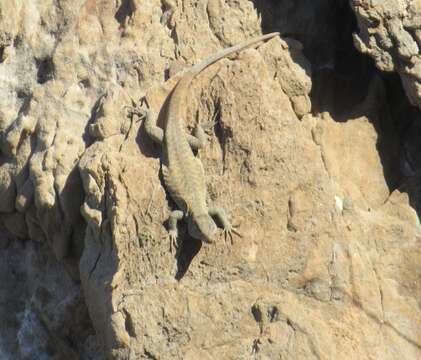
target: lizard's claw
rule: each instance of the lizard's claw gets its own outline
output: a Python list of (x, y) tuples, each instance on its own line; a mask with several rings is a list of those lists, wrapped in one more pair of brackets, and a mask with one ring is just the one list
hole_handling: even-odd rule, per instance
[[(137, 104), (133, 102), (136, 105), (130, 106), (128, 105), (124, 106), (124, 108), (126, 112), (126, 116), (128, 117), (132, 117), (133, 115), (137, 115), (139, 119), (137, 120), (143, 120), (146, 116), (147, 110), (149, 107), (149, 105), (147, 101), (145, 96), (141, 98)], [(146, 110), (145, 108), (146, 105)]]
[(216, 121), (215, 120), (211, 120), (204, 123), (201, 123), (199, 124), (205, 132), (206, 131), (211, 129), (216, 125)]
[(128, 117), (132, 117), (133, 115), (137, 115), (138, 117), (138, 121), (139, 121), (143, 120), (146, 116), (146, 110), (138, 106), (125, 106), (124, 108), (126, 112), (126, 116)]
[(238, 225), (227, 225), (223, 230), (224, 237), (225, 243), (229, 237), (231, 244), (233, 244), (233, 234), (237, 235), (238, 237), (242, 238), (242, 235), (235, 229), (238, 228)]

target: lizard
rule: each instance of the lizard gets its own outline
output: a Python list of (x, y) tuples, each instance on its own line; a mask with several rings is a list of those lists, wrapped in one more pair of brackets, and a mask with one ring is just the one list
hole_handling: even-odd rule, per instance
[(210, 65), (234, 53), (238, 52), (258, 43), (277, 36), (278, 31), (250, 39), (221, 51), (191, 67), (182, 76), (168, 96), (164, 115), (163, 128), (157, 126), (158, 116), (147, 108), (138, 113), (144, 120), (144, 129), (148, 136), (162, 147), (161, 164), (164, 183), (171, 197), (179, 208), (171, 212), (168, 223), (168, 233), (172, 244), (176, 247), (178, 234), (177, 221), (187, 218), (188, 232), (192, 237), (211, 244), (218, 229), (214, 217), (222, 225), (225, 239), (229, 236), (232, 242), (232, 234), (241, 235), (229, 221), (223, 209), (216, 207), (208, 207), (206, 200), (206, 192), (205, 173), (201, 162), (192, 152), (204, 146), (205, 134), (200, 122), (196, 127), (193, 135), (185, 133), (182, 122), (186, 115), (186, 100), (189, 88), (195, 77)]

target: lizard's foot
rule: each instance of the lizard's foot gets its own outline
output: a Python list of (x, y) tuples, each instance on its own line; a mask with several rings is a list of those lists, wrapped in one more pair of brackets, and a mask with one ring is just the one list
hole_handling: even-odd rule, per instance
[(221, 114), (220, 113), (220, 108), (216, 109), (212, 116), (210, 120), (209, 120), (203, 124), (202, 125), (202, 126), (204, 130), (208, 130), (212, 128), (216, 125)]
[(227, 242), (228, 237), (229, 238), (232, 245), (233, 243), (233, 234), (238, 236), (238, 237), (242, 238), (242, 235), (235, 229), (239, 227), (239, 225), (235, 225), (227, 224), (224, 228), (222, 234), (223, 232), (225, 242)]
[(178, 248), (178, 243), (177, 241), (178, 233), (176, 229), (170, 229), (168, 232), (168, 237), (170, 241), (170, 253), (177, 252)]
[(178, 236), (177, 221), (182, 219), (184, 215), (183, 211), (177, 210), (173, 210), (175, 211), (172, 211), (168, 221), (168, 235), (170, 242), (170, 252), (173, 252), (173, 248), (174, 249), (176, 253), (178, 248), (178, 244), (177, 240)]
[(140, 121), (146, 118), (147, 114), (147, 110), (142, 108), (138, 106), (128, 106), (128, 105), (124, 107), (126, 114), (127, 117), (133, 117), (135, 114), (138, 118), (138, 121)]
[[(139, 101), (138, 103), (134, 103), (134, 105), (133, 106), (125, 105), (124, 108), (126, 112), (126, 116), (128, 117), (132, 117), (133, 115), (137, 115), (138, 117), (138, 121), (140, 121), (146, 118), (147, 114), (147, 110), (149, 106), (145, 97), (142, 97)], [(146, 104), (146, 109), (145, 107)]]
[(230, 240), (232, 245), (233, 243), (233, 234), (242, 237), (242, 235), (235, 229), (239, 227), (239, 225), (232, 225), (223, 209), (218, 207), (213, 207), (209, 208), (209, 214), (214, 217), (216, 217), (220, 224), (223, 229), (223, 233), (225, 241), (225, 243), (229, 237)]

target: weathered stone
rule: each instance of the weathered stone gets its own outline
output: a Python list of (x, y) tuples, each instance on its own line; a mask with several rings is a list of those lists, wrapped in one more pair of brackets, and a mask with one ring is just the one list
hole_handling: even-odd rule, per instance
[[(346, 357), (358, 359), (415, 359), (421, 357), (420, 266), (421, 252), (419, 215), (421, 208), (419, 138), (414, 119), (419, 114), (398, 91), (396, 82), (381, 76), (352, 46), (350, 11), (344, 1), (293, 2), (237, 1), (140, 1), (12, 1), (0, 0), (0, 230), (0, 282), (4, 285), (0, 291), (0, 358), (85, 359), (249, 359), (334, 359)], [(169, 200), (160, 180), (159, 149), (145, 134), (141, 121), (128, 110), (143, 97), (143, 104), (158, 113), (185, 68), (230, 45), (261, 33), (263, 28), (289, 33), (212, 65), (197, 77), (189, 90), (186, 116), (182, 121), (188, 132), (199, 122), (216, 121), (198, 155), (204, 166), (209, 201), (225, 208), (243, 236), (232, 244), (224, 242), (222, 234), (213, 247), (187, 237), (185, 225), (180, 224), (180, 249), (171, 253), (165, 223), (174, 204)], [(399, 72), (410, 101), (420, 107), (419, 86), (420, 2), (403, 0), (371, 1), (351, 1), (360, 28), (353, 38), (357, 49), (371, 56), (380, 70)]]
[[(421, 61), (421, 57), (419, 49), (420, 43), (418, 31), (421, 27), (421, 6), (419, 1), (404, 0), (373, 1), (369, 0), (352, 0), (351, 5), (357, 17), (359, 32), (354, 35), (356, 46), (360, 51), (367, 54), (373, 58), (378, 68), (384, 71), (395, 71), (400, 75), (408, 97), (413, 105), (421, 109), (421, 97), (420, 74), (409, 69), (419, 68)], [(377, 19), (374, 25), (371, 19)]]

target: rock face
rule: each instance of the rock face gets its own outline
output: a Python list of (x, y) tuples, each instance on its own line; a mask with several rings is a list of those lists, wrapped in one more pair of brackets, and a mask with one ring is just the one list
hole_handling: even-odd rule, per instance
[[(352, 2), (359, 28), (345, 2), (314, 1), (310, 7), (295, 2), (205, 1), (71, 1), (0, 0), (0, 198), (2, 287), (0, 297), (0, 357), (7, 359), (123, 359), (412, 359), (421, 358), (421, 273), (420, 182), (419, 113), (408, 101), (420, 107), (416, 86), (418, 49), (415, 31), (408, 31), (406, 17), (415, 23), (420, 14), (415, 1), (403, 8), (407, 13), (391, 12), (395, 2)], [(289, 33), (212, 65), (195, 80), (190, 90), (185, 126), (189, 132), (198, 121), (215, 120), (215, 126), (207, 131), (207, 144), (197, 155), (204, 165), (209, 201), (225, 208), (243, 236), (225, 244), (222, 234), (211, 246), (190, 238), (183, 223), (179, 225), (179, 250), (171, 252), (165, 222), (175, 205), (167, 195), (160, 178), (159, 148), (146, 136), (140, 119), (128, 110), (144, 97), (149, 107), (158, 113), (184, 68), (224, 48), (261, 33), (262, 29)], [(352, 32), (358, 49), (371, 55), (380, 70), (397, 72), (401, 76), (404, 90), (397, 79), (383, 74), (352, 47)]]

